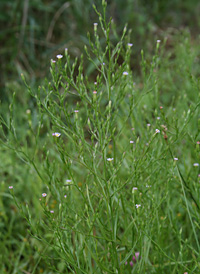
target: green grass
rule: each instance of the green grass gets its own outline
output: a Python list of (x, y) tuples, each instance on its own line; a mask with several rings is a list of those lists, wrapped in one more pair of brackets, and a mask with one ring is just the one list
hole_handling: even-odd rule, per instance
[[(199, 203), (200, 189), (199, 166), (194, 164), (199, 162), (199, 103), (199, 39), (192, 40), (189, 33), (185, 30), (160, 42), (154, 41), (152, 48), (152, 55), (142, 50), (140, 60), (140, 70), (133, 66), (134, 46), (126, 27), (116, 43), (115, 36), (116, 28), (112, 21), (108, 22), (105, 15), (106, 5), (104, 5), (103, 17), (100, 13), (98, 24), (90, 34), (89, 43), (81, 57), (76, 59), (70, 56), (69, 49), (58, 52), (64, 56), (51, 63), (50, 71), (51, 76), (38, 87), (32, 87), (26, 79), (27, 75), (21, 74), (26, 87), (16, 86), (8, 109), (6, 104), (2, 105), (1, 126), (1, 214), (0, 218), (1, 232), (1, 244), (0, 269), (1, 273), (122, 273), (200, 273), (199, 258)], [(130, 263), (136, 252), (139, 252), (139, 258), (131, 267)], [(60, 137), (52, 136), (54, 132), (61, 133)]]

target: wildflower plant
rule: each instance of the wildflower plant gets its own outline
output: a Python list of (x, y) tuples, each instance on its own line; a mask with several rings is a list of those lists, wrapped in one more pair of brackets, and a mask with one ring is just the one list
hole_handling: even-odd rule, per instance
[[(185, 147), (185, 154), (192, 154), (192, 160), (183, 155), (180, 147), (185, 137), (195, 144), (199, 136), (191, 121), (196, 121), (198, 104), (192, 100), (192, 106), (185, 111), (178, 121), (172, 110), (172, 105), (167, 104), (160, 91), (163, 80), (160, 74), (162, 41), (158, 40), (155, 44), (155, 54), (150, 63), (145, 59), (143, 50), (141, 54), (141, 66), (142, 80), (134, 74), (130, 66), (134, 46), (125, 27), (117, 43), (114, 42), (115, 28), (113, 21), (106, 22), (106, 2), (103, 1), (103, 15), (95, 9), (99, 17), (99, 22), (94, 24), (94, 33), (88, 35), (89, 46), (85, 46), (85, 54), (73, 61), (70, 57), (70, 49), (58, 54), (55, 62), (50, 62), (51, 79), (35, 91), (27, 84), (24, 76), (22, 76), (28, 90), (36, 105), (39, 119), (36, 130), (32, 130), (32, 145), (35, 144), (31, 150), (26, 143), (20, 144), (12, 122), (9, 126), (3, 119), (4, 133), (4, 145), (13, 150), (30, 167), (36, 179), (37, 189), (37, 203), (40, 213), (35, 217), (37, 221), (33, 222), (31, 203), (18, 207), (28, 224), (29, 233), (35, 241), (35, 248), (38, 256), (35, 260), (35, 266), (31, 269), (31, 273), (37, 273), (41, 258), (52, 271), (60, 273), (172, 273), (172, 269), (178, 273), (198, 269), (199, 245), (198, 219), (199, 215), (199, 199), (200, 191), (198, 182), (199, 164), (194, 164), (198, 159), (197, 149), (192, 152)], [(91, 79), (89, 71), (84, 66), (85, 56), (90, 62), (90, 70), (95, 71), (95, 79)], [(189, 230), (183, 227), (181, 221), (177, 216), (180, 211), (181, 217), (188, 222)], [(178, 108), (179, 100), (174, 98), (174, 103)], [(197, 83), (192, 78), (193, 86)], [(8, 139), (7, 131), (11, 132)], [(18, 189), (16, 183), (14, 190)], [(190, 127), (194, 130), (191, 134)]]

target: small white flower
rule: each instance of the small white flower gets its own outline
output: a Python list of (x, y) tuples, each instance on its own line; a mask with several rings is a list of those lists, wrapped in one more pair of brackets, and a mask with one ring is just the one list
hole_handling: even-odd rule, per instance
[(71, 183), (72, 180), (71, 179), (67, 179), (66, 181), (67, 183)]
[(113, 161), (114, 158), (107, 158), (107, 161), (111, 161), (109, 162)]
[(193, 166), (198, 167), (199, 165), (199, 163), (194, 163)]
[(13, 186), (9, 186), (9, 189), (13, 189)]
[(78, 110), (74, 110), (75, 113), (78, 113), (80, 111)]
[(157, 120), (160, 120), (160, 117), (157, 117)]
[(131, 144), (135, 142), (131, 140), (130, 142)]
[(151, 186), (151, 185), (146, 184), (146, 188), (152, 187)]
[(160, 133), (160, 130), (158, 129), (154, 130), (157, 132), (155, 133)]
[(42, 193), (42, 196), (45, 197), (48, 195), (46, 193)]
[(142, 206), (139, 204), (134, 205), (137, 207), (135, 208), (138, 208)]
[(146, 125), (149, 127), (152, 125), (149, 123)]
[(131, 43), (126, 44), (129, 46), (127, 47), (132, 47), (134, 45)]
[(123, 75), (127, 76), (128, 74), (129, 73), (125, 71), (124, 70)]
[(178, 158), (174, 158), (175, 161), (178, 161)]
[(56, 61), (52, 59), (51, 60), (52, 63), (56, 63)]
[(133, 193), (139, 189), (137, 187), (133, 187), (132, 189), (132, 193)]
[(64, 195), (64, 198), (67, 198), (67, 195)]
[(63, 55), (59, 54), (56, 56), (58, 59), (62, 59), (63, 57)]
[(61, 135), (61, 133), (56, 132), (51, 134), (53, 135), (51, 136), (60, 137)]
[(93, 91), (93, 94), (97, 94), (97, 91)]
[(98, 23), (94, 23), (94, 26), (98, 26)]
[(161, 41), (162, 40), (157, 40), (157, 43), (160, 43)]
[(49, 212), (53, 214), (55, 212), (52, 210)]

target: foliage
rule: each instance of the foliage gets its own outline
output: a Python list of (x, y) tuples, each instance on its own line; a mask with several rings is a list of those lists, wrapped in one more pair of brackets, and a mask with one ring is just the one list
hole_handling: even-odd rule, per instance
[[(106, 19), (106, 4), (103, 0), (102, 14), (94, 7), (99, 19), (98, 24), (94, 24), (87, 41), (84, 54), (75, 58), (69, 49), (60, 48), (59, 55), (50, 61), (50, 77), (37, 88), (31, 84), (27, 73), (21, 75), (27, 89), (22, 88), (20, 84), (10, 84), (10, 89), (16, 91), (9, 95), (9, 112), (6, 104), (2, 104), (1, 127), (1, 171), (2, 175), (1, 194), (1, 273), (142, 273), (199, 273), (199, 267), (199, 162), (199, 73), (199, 42), (192, 40), (188, 31), (184, 30), (161, 41), (155, 39), (152, 47), (153, 55), (141, 50), (140, 69), (133, 61), (136, 50), (130, 34), (125, 26), (120, 38), (114, 21)], [(33, 1), (30, 5), (37, 4), (41, 1)]]

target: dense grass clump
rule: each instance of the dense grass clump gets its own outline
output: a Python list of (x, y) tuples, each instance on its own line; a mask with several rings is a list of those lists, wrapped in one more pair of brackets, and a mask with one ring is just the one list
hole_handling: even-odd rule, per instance
[[(103, 17), (96, 9), (99, 19), (89, 37), (89, 44), (80, 58), (72, 59), (68, 49), (62, 50), (51, 63), (50, 68), (51, 78), (43, 82), (37, 89), (30, 86), (22, 73), (22, 77), (27, 89), (20, 97), (18, 88), (10, 101), (9, 113), (2, 113), (1, 120), (1, 165), (2, 173), (1, 196), (1, 273), (148, 273), (200, 273), (199, 260), (199, 201), (200, 195), (199, 148), (200, 144), (199, 127), (199, 52), (198, 43), (192, 42), (189, 33), (185, 31), (176, 35), (173, 41), (168, 39), (154, 41), (154, 52), (152, 57), (145, 58), (145, 51), (141, 51), (140, 73), (135, 73), (132, 60), (134, 52), (134, 44), (126, 27), (117, 43), (112, 40), (115, 29), (112, 20), (108, 22), (105, 15), (106, 4), (103, 0)], [(87, 76), (89, 70), (93, 71), (94, 80)], [(86, 69), (84, 64), (86, 57), (89, 63)], [(20, 104), (18, 97), (22, 100)]]

